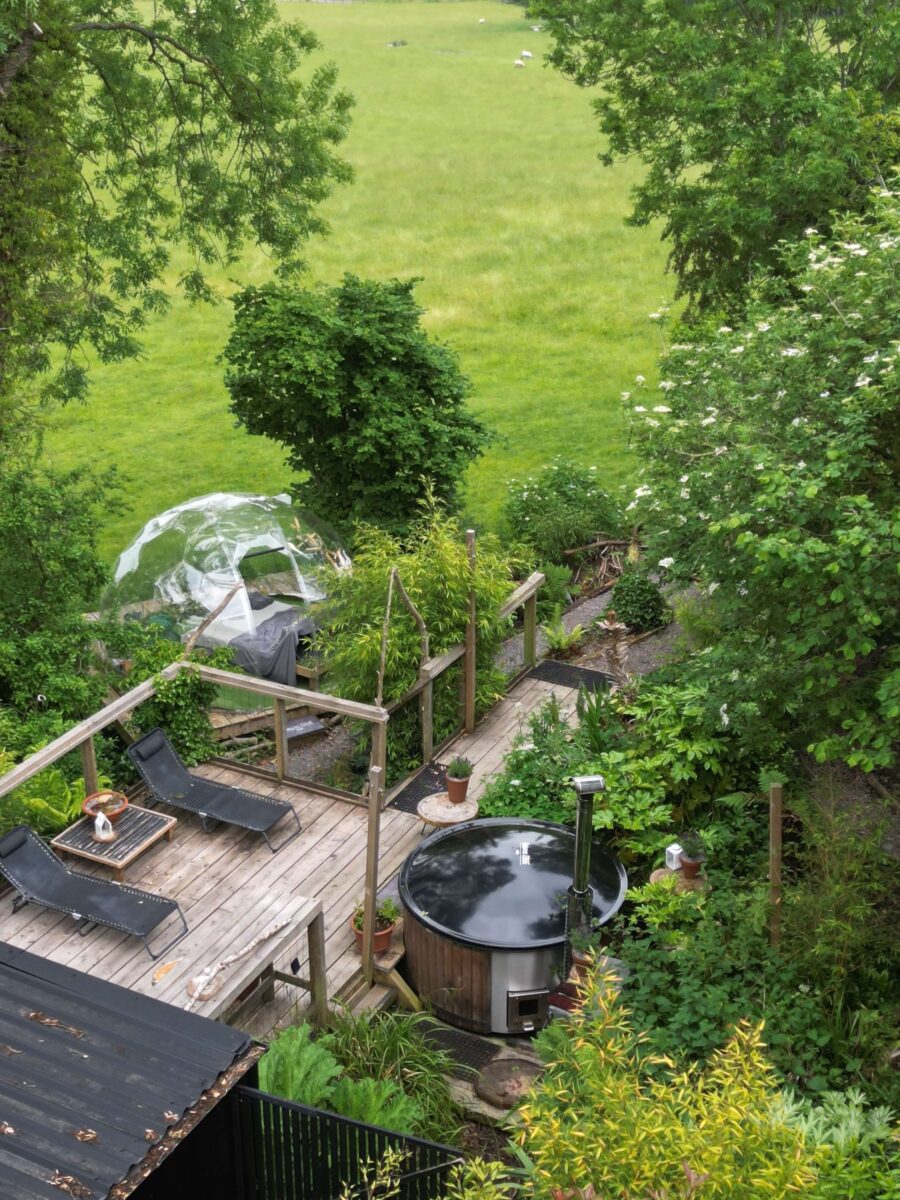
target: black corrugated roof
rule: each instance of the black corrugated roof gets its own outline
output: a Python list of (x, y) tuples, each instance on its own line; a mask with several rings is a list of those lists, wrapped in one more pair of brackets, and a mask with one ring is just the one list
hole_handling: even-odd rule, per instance
[(55, 1173), (71, 1177), (87, 1190), (80, 1195), (100, 1200), (111, 1190), (219, 1076), (252, 1048), (248, 1034), (38, 957), (0, 942), (0, 1197), (4, 1200), (57, 1200), (72, 1193), (50, 1183)]

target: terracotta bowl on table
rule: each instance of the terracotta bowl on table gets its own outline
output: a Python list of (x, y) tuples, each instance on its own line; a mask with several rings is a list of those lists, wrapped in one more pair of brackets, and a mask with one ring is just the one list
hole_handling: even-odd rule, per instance
[(104, 789), (87, 796), (82, 803), (82, 811), (93, 819), (101, 812), (114, 824), (124, 814), (129, 802), (127, 796), (119, 792), (108, 789)]

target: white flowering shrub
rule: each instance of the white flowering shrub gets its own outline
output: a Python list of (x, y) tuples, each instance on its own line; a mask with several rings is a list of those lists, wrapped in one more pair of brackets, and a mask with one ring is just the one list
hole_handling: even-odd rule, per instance
[(504, 514), (511, 536), (530, 550), (536, 562), (566, 563), (563, 551), (589, 543), (598, 533), (617, 534), (622, 520), (618, 505), (598, 481), (596, 469), (562, 457), (556, 457), (538, 472), (521, 481), (510, 480)]
[(900, 468), (900, 205), (896, 191), (875, 195), (869, 214), (840, 221), (835, 238), (826, 243), (812, 230), (784, 251), (788, 279), (763, 280), (741, 328), (709, 326), (690, 344), (673, 346), (662, 362), (664, 406), (649, 400), (634, 407), (632, 432), (644, 467), (630, 509), (649, 531), (651, 561), (670, 560), (669, 577), (686, 582), (699, 576), (718, 609), (720, 636), (691, 669), (716, 680), (719, 703), (726, 703), (735, 727), (780, 729), (786, 738), (796, 736), (822, 760), (841, 758), (866, 770), (893, 763), (900, 729), (900, 583), (898, 579)]

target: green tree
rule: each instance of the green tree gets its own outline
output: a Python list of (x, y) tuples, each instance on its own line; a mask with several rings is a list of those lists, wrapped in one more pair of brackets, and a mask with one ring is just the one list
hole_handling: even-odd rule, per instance
[(895, 162), (899, 148), (895, 109), (900, 93), (896, 66), (900, 52), (900, 12), (894, 0), (847, 0), (823, 6), (815, 0), (785, 0), (735, 4), (727, 0), (659, 3), (655, 0), (536, 0), (533, 7), (554, 37), (550, 62), (582, 87), (599, 87), (594, 106), (609, 144), (600, 159), (609, 166), (615, 159), (636, 154), (649, 169), (634, 191), (630, 224), (643, 225), (661, 217), (679, 287), (698, 308), (737, 308), (756, 267), (778, 268), (777, 243), (816, 223), (825, 233), (830, 212), (863, 207), (867, 192)]
[(62, 399), (83, 396), (86, 388), (85, 345), (102, 361), (115, 361), (138, 353), (137, 333), (150, 315), (164, 309), (172, 244), (184, 245), (191, 258), (178, 283), (192, 300), (212, 296), (204, 271), (210, 264), (234, 261), (242, 242), (251, 239), (273, 254), (283, 271), (295, 270), (303, 240), (325, 228), (315, 207), (350, 170), (333, 152), (347, 130), (350, 97), (337, 90), (335, 68), (321, 65), (300, 78), (297, 70), (318, 44), (313, 34), (298, 24), (281, 23), (273, 0), (155, 0), (152, 8), (122, 0), (42, 0), (3, 0), (0, 10), (0, 441), (9, 441), (23, 425), (29, 382), (42, 375), (42, 395)]
[(896, 267), (900, 235), (899, 194), (885, 189), (875, 195), (870, 213), (839, 220), (833, 241), (812, 233), (784, 250), (785, 279), (772, 277), (752, 297), (741, 328), (706, 326), (691, 344), (674, 345), (663, 360), (659, 400), (635, 405), (634, 436), (644, 466), (631, 510), (649, 526), (653, 561), (662, 561), (677, 582), (700, 578), (716, 616), (708, 647), (689, 669), (712, 682), (723, 723), (745, 731), (774, 728), (812, 750), (820, 760), (841, 758), (866, 770), (892, 763), (900, 731), (900, 617), (897, 564), (900, 547), (900, 294)]
[(235, 323), (224, 353), (232, 410), (251, 433), (268, 436), (286, 447), (288, 464), (309, 476), (295, 487), (301, 502), (335, 523), (369, 521), (396, 532), (406, 530), (417, 514), (417, 504), (431, 494), (453, 508), (462, 474), (487, 441), (487, 431), (463, 406), (471, 386), (450, 349), (429, 339), (419, 323), (422, 311), (413, 298), (414, 281), (369, 281), (347, 274), (339, 286), (302, 289), (274, 284), (246, 289), (235, 298)]

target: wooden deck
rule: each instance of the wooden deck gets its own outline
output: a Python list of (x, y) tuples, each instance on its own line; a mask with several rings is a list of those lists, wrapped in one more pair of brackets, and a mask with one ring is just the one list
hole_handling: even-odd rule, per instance
[[(367, 809), (339, 799), (314, 795), (299, 787), (254, 777), (235, 768), (208, 765), (199, 769), (204, 776), (293, 803), (302, 823), (302, 834), (273, 856), (260, 836), (225, 826), (205, 835), (199, 820), (180, 813), (172, 842), (159, 842), (127, 869), (124, 882), (178, 900), (192, 929), (205, 931), (202, 937), (190, 937), (153, 964), (137, 939), (99, 928), (81, 938), (71, 918), (29, 905), (13, 915), (9, 892), (0, 899), (0, 940), (130, 986), (138, 969), (144, 984), (164, 961), (178, 960), (178, 967), (147, 992), (173, 1001), (182, 979), (199, 973), (263, 932), (282, 909), (292, 911), (299, 897), (321, 902), (324, 913), (328, 996), (335, 996), (358, 972), (361, 966), (348, 920), (363, 892), (367, 831)], [(554, 693), (566, 711), (574, 712), (576, 691), (525, 677), (470, 735), (462, 735), (442, 756), (443, 761), (462, 753), (475, 763), (472, 790), (477, 799), (490, 775), (496, 772), (530, 713)], [(417, 817), (389, 807), (381, 814), (379, 886), (385, 888), (422, 837), (422, 823)], [(309, 994), (276, 982), (274, 997), (241, 1026), (260, 1038), (301, 1015), (309, 1005)], [(301, 939), (300, 974), (308, 977), (306, 938)], [(78, 868), (109, 878), (105, 868), (78, 864)], [(189, 962), (181, 961), (183, 946), (188, 947)], [(276, 969), (287, 969), (287, 964), (275, 962)]]
[[(127, 870), (126, 883), (178, 900), (191, 927), (202, 922), (209, 930), (209, 940), (201, 947), (191, 947), (196, 973), (242, 947), (267, 927), (276, 910), (267, 905), (266, 918), (258, 927), (246, 918), (242, 896), (257, 896), (262, 886), (269, 899), (282, 897), (286, 906), (298, 895), (321, 901), (324, 910), (328, 993), (332, 996), (361, 966), (348, 923), (356, 901), (362, 896), (367, 832), (367, 810), (340, 800), (316, 796), (296, 787), (254, 778), (233, 769), (215, 767), (199, 769), (208, 777), (291, 802), (301, 818), (302, 834), (274, 856), (260, 836), (223, 826), (205, 835), (198, 819), (181, 815), (172, 843), (158, 843)], [(137, 940), (106, 929), (94, 930), (84, 938), (77, 934), (71, 918), (29, 905), (16, 914), (10, 913), (11, 899), (8, 893), (0, 902), (0, 939), (46, 957), (90, 971), (100, 964), (107, 979), (126, 974), (136, 955), (143, 956), (148, 974), (155, 968)], [(406, 856), (421, 839), (421, 823), (408, 814), (389, 809), (381, 815), (380, 877), (383, 882), (395, 875)], [(276, 983), (275, 1000), (251, 1022), (241, 1024), (260, 1037), (285, 1017), (288, 1009), (306, 1008), (309, 994)], [(223, 920), (209, 921), (209, 909), (221, 906)], [(309, 974), (304, 940), (300, 975)], [(165, 959), (178, 959), (181, 947), (177, 944)], [(85, 868), (109, 879), (103, 868)]]
[(528, 736), (528, 717), (552, 695), (556, 696), (563, 712), (574, 722), (577, 689), (530, 678), (526, 676), (511, 688), (506, 697), (492, 709), (470, 734), (461, 734), (439, 757), (439, 762), (446, 763), (458, 755), (468, 758), (474, 765), (468, 794), (476, 799), (480, 798), (489, 779), (500, 770), (505, 757), (520, 734)]

